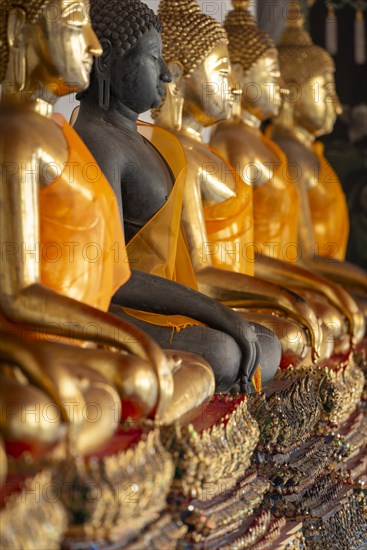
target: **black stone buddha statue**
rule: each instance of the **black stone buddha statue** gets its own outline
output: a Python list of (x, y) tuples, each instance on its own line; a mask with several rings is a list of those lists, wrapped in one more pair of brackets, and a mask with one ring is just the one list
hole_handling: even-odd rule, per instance
[(171, 82), (171, 75), (163, 59), (159, 22), (152, 10), (138, 0), (121, 1), (112, 0), (108, 2), (91, 1), (91, 14), (92, 24), (103, 46), (103, 56), (94, 61), (90, 87), (78, 95), (81, 102), (79, 114), (74, 127), (94, 156), (115, 192), (123, 219), (129, 259), (133, 274), (129, 281), (118, 291), (112, 301), (111, 311), (142, 328), (164, 348), (174, 348), (194, 352), (204, 357), (211, 365), (215, 374), (217, 391), (226, 391), (232, 388), (248, 390), (253, 389), (252, 379), (260, 363), (263, 382), (272, 379), (279, 364), (280, 356), (279, 342), (270, 330), (262, 326), (248, 323), (240, 316), (224, 306), (196, 291), (196, 281), (180, 227), (183, 174), (186, 168), (181, 147), (169, 133), (157, 128), (144, 126), (138, 131), (138, 114), (158, 106), (165, 92), (165, 83)]

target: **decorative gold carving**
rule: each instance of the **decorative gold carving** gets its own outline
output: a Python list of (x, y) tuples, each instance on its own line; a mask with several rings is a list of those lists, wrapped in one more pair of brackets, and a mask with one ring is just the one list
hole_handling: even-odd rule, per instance
[(348, 416), (354, 412), (360, 402), (363, 391), (365, 380), (364, 375), (361, 369), (355, 365), (353, 359), (351, 358), (348, 365), (344, 368), (340, 368), (337, 372), (326, 368), (324, 376), (319, 371), (320, 383), (320, 396), (326, 414), (331, 421), (336, 424), (344, 421)]
[(279, 370), (276, 375), (276, 380), (288, 380), (301, 379), (302, 376), (310, 375), (316, 379), (318, 386), (318, 397), (321, 401), (323, 411), (321, 419), (337, 424), (343, 422), (356, 408), (360, 402), (362, 395), (365, 379), (364, 375), (361, 369), (355, 363), (352, 355), (344, 361), (341, 359), (337, 369), (331, 368), (327, 366), (313, 366), (294, 369), (290, 368), (283, 371)]
[(337, 550), (340, 548), (364, 548), (367, 537), (367, 523), (363, 513), (366, 502), (366, 497), (362, 494), (357, 495), (350, 491), (343, 494), (337, 499), (328, 502), (326, 506), (314, 510), (310, 519), (304, 523), (307, 542), (307, 548), (311, 550), (317, 550), (321, 548), (327, 548), (331, 550)]
[(171, 457), (161, 444), (159, 430), (153, 430), (134, 447), (99, 460), (94, 459), (63, 462), (57, 470), (56, 480), (65, 491), (61, 491), (61, 499), (73, 519), (67, 535), (72, 539), (103, 540), (125, 542), (137, 536), (146, 525), (156, 519), (158, 513), (165, 507), (167, 495), (172, 481), (174, 469)]
[(176, 548), (177, 541), (182, 540), (187, 531), (187, 527), (180, 520), (172, 521), (170, 514), (164, 514), (139, 537), (126, 547), (126, 550), (139, 550), (151, 548), (157, 549), (158, 548)]
[(176, 463), (176, 474), (172, 489), (187, 496), (201, 500), (209, 500), (214, 496), (212, 491), (207, 488), (212, 485), (218, 487), (223, 492), (233, 487), (244, 474), (250, 463), (250, 458), (258, 442), (259, 432), (257, 424), (248, 411), (247, 400), (242, 400), (234, 410), (226, 415), (216, 424), (200, 433), (196, 431), (192, 424), (185, 427), (174, 427), (166, 428), (163, 434), (163, 438), (166, 447), (173, 456)]
[(250, 479), (246, 478), (239, 485), (236, 490), (225, 495), (221, 495), (220, 500), (209, 507), (192, 503), (189, 507), (191, 514), (187, 522), (194, 530), (192, 537), (196, 542), (213, 540), (233, 532), (238, 529), (246, 518), (252, 515), (262, 502), (265, 494), (269, 490), (270, 484), (266, 481), (253, 474)]
[(251, 411), (259, 424), (260, 430), (260, 437), (259, 450), (265, 450), (269, 452), (287, 452), (293, 449), (312, 436), (322, 412), (321, 402), (318, 396), (318, 387), (315, 377), (310, 373), (293, 381), (289, 387), (279, 392), (275, 392), (267, 399), (264, 393), (260, 397), (252, 399)]
[(62, 539), (67, 527), (67, 514), (55, 490), (50, 469), (46, 470), (27, 480), (21, 491), (11, 494), (5, 505), (0, 511), (0, 545), (3, 550), (30, 548), (39, 549), (57, 550), (60, 546)]

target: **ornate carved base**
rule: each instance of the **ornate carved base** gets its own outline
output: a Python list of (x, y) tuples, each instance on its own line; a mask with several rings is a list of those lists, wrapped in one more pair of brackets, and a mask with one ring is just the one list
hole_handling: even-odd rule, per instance
[(318, 389), (317, 382), (313, 374), (309, 373), (294, 379), (289, 377), (273, 382), (268, 391), (268, 395), (264, 394), (258, 397), (252, 397), (250, 407), (251, 412), (259, 424), (260, 430), (259, 451), (265, 451), (269, 453), (290, 451), (312, 436), (322, 413), (321, 403), (318, 397)]
[[(138, 537), (146, 526), (157, 520), (161, 511), (165, 509), (167, 496), (173, 477), (173, 464), (169, 455), (161, 445), (159, 430), (152, 430), (147, 434), (142, 436), (135, 445), (129, 444), (128, 448), (103, 457), (93, 457), (89, 459), (63, 463), (57, 470), (55, 478), (65, 490), (61, 490), (61, 499), (72, 518), (67, 535), (67, 542), (73, 547), (72, 540), (84, 540), (93, 541), (102, 546), (117, 541), (121, 545), (126, 545), (129, 541)], [(110, 449), (115, 444), (121, 448), (123, 434), (119, 433), (110, 444)], [(131, 433), (126, 435), (125, 446), (128, 442)]]
[[(10, 469), (16, 479), (26, 470), (32, 473), (43, 468), (47, 465), (49, 469), (49, 483), (54, 495), (54, 502), (38, 505), (33, 501), (33, 508), (30, 504), (26, 510), (30, 518), (35, 518), (32, 524), (36, 536), (51, 527), (47, 524), (52, 520), (53, 508), (57, 506), (56, 511), (61, 510), (65, 521), (64, 528), (59, 537), (57, 544), (40, 544), (34, 548), (59, 548), (64, 532), (63, 548), (81, 549), (90, 547), (94, 544), (101, 548), (107, 548), (116, 544), (121, 548), (143, 535), (154, 540), (158, 537), (156, 527), (149, 533), (149, 526), (159, 520), (166, 507), (166, 500), (172, 482), (174, 470), (172, 459), (161, 443), (159, 430), (155, 429), (144, 433), (139, 429), (130, 429), (126, 432), (121, 428), (105, 449), (100, 450), (100, 454), (85, 458), (71, 458), (67, 460), (45, 459), (40, 462), (27, 461), (26, 457), (10, 461)], [(174, 539), (177, 530), (177, 537), (181, 536), (182, 527), (169, 519), (167, 526), (167, 537)], [(23, 529), (13, 517), (14, 533), (22, 537)], [(40, 514), (43, 520), (47, 519), (46, 527), (36, 521)], [(11, 514), (5, 508), (1, 513), (11, 518)], [(28, 548), (28, 545), (20, 544), (11, 548)]]
[[(267, 395), (252, 397), (250, 409), (260, 426), (259, 444), (254, 455), (259, 474), (270, 481), (271, 487), (263, 505), (277, 516), (303, 521), (306, 548), (317, 549), (340, 548), (353, 550), (367, 546), (367, 526), (364, 514), (365, 499), (362, 495), (367, 472), (367, 422), (361, 400), (364, 383), (364, 375), (351, 356), (346, 358), (335, 356), (326, 365), (304, 369), (294, 369), (278, 372), (276, 378), (267, 389)], [(355, 522), (348, 526), (348, 537), (343, 526), (347, 518)], [(347, 511), (342, 511), (341, 502)]]
[(346, 550), (363, 550), (367, 545), (367, 523), (364, 508), (366, 504), (363, 496), (354, 494), (351, 489), (343, 489), (337, 493), (330, 503), (324, 503), (313, 509), (312, 516), (309, 520), (304, 521), (304, 530), (306, 542), (306, 548), (310, 550), (318, 550), (321, 548), (327, 550), (338, 550), (342, 548)]
[(4, 550), (30, 548), (55, 550), (59, 548), (68, 524), (67, 514), (59, 499), (53, 483), (51, 471), (45, 470), (19, 484), (19, 477), (17, 483), (10, 477), (2, 487), (1, 493), (2, 507), (0, 511), (0, 547)]
[(246, 471), (250, 464), (251, 456), (258, 442), (259, 432), (257, 424), (249, 413), (246, 400), (243, 396), (237, 397), (215, 396), (209, 405), (203, 410), (201, 415), (191, 423), (183, 428), (173, 426), (165, 429), (162, 433), (162, 438), (166, 448), (171, 454), (174, 459), (176, 467), (172, 491), (176, 494), (192, 499), (204, 501), (210, 500), (217, 494), (222, 494), (234, 487), (239, 480), (244, 477)]
[(337, 369), (339, 370), (328, 369), (323, 377), (319, 369), (317, 378), (320, 382), (320, 397), (323, 404), (324, 412), (324, 417), (336, 424), (342, 423), (356, 410), (361, 400), (365, 382), (364, 374), (360, 368), (355, 365), (352, 355), (348, 364), (344, 367)]

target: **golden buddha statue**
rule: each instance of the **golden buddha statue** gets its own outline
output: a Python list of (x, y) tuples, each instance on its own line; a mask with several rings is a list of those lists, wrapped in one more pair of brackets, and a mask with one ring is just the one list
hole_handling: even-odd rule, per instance
[[(214, 393), (214, 377), (209, 365), (199, 357), (172, 351), (165, 354), (153, 340), (136, 328), (106, 312), (112, 295), (130, 276), (115, 195), (100, 171), (97, 178), (87, 170), (97, 168), (95, 160), (72, 129), (62, 117), (52, 115), (52, 104), (56, 97), (88, 85), (93, 56), (101, 55), (100, 45), (89, 23), (87, 2), (66, 0), (27, 0), (15, 4), (6, 1), (0, 20), (0, 79), (4, 87), (0, 110), (1, 128), (7, 136), (1, 147), (3, 175), (1, 185), (1, 243), (4, 254), (1, 269), (0, 316), (2, 331), (0, 347), (1, 415), (0, 430), (8, 455), (9, 471), (21, 493), (14, 494), (12, 483), (5, 483), (5, 505), (0, 508), (0, 537), (4, 547), (58, 548), (68, 523), (76, 522), (68, 535), (88, 540), (122, 536), (135, 536), (163, 510), (173, 474), (173, 461), (160, 442), (159, 430), (134, 426), (133, 435), (125, 426), (113, 437), (121, 418), (140, 422), (148, 418), (164, 424), (185, 418)], [(50, 486), (59, 494), (47, 493), (53, 502), (31, 500), (36, 488), (44, 495)], [(126, 506), (126, 492), (137, 482), (138, 491), (132, 506)], [(111, 515), (101, 526), (99, 521), (107, 507)], [(6, 476), (4, 455), (1, 451), (1, 477)], [(98, 487), (100, 494), (87, 496)], [(71, 487), (80, 491), (78, 499)], [(24, 476), (32, 476), (23, 484)]]
[[(91, 17), (94, 30), (104, 46), (104, 54), (100, 59), (96, 59), (89, 88), (77, 96), (80, 100), (80, 108), (74, 127), (95, 157), (114, 190), (118, 199), (124, 226), (130, 265), (134, 267), (132, 280), (137, 277), (135, 286), (129, 282), (113, 296), (111, 311), (138, 326), (149, 334), (164, 348), (175, 347), (200, 354), (211, 364), (215, 375), (217, 392), (240, 388), (253, 391), (252, 380), (260, 362), (264, 381), (273, 376), (279, 364), (280, 350), (278, 341), (266, 328), (258, 327), (254, 330), (241, 316), (205, 295), (194, 291), (198, 287), (185, 241), (181, 231), (181, 209), (187, 164), (181, 145), (174, 136), (162, 128), (138, 123), (139, 114), (159, 105), (167, 83), (171, 81), (171, 75), (162, 57), (159, 21), (153, 11), (139, 0), (130, 0), (126, 2), (93, 0), (91, 4)], [(134, 307), (131, 296), (140, 292), (145, 309)], [(294, 297), (287, 297), (286, 302), (290, 309), (294, 306)], [(262, 338), (267, 352), (261, 355)], [(112, 37), (109, 29), (116, 26)], [(303, 351), (305, 347), (302, 339), (300, 345)], [(139, 280), (143, 288), (139, 289)]]
[[(3, 172), (1, 187), (1, 234), (5, 260), (1, 264), (1, 318), (3, 335), (0, 350), (3, 400), (26, 405), (36, 403), (46, 404), (50, 397), (60, 412), (60, 420), (53, 423), (41, 416), (41, 424), (17, 421), (22, 410), (8, 411), (2, 419), (1, 432), (8, 441), (19, 441), (43, 450), (65, 439), (64, 423), (70, 424), (67, 430), (69, 451), (78, 454), (94, 451), (110, 438), (118, 426), (122, 411), (123, 419), (131, 415), (137, 420), (151, 416), (166, 424), (180, 418), (203, 403), (214, 392), (214, 379), (209, 364), (197, 357), (176, 353), (164, 354), (157, 344), (140, 330), (105, 312), (115, 291), (130, 277), (129, 264), (124, 256), (124, 238), (114, 193), (101, 173), (95, 178), (87, 175), (88, 167), (96, 167), (95, 160), (65, 120), (52, 115), (52, 104), (57, 97), (88, 85), (93, 56), (101, 55), (101, 48), (86, 16), (89, 5), (85, 2), (36, 0), (14, 5), (8, 1), (1, 23), (1, 80), (3, 87), (0, 116), (2, 129), (8, 137), (1, 149)], [(96, 403), (103, 413), (98, 420), (86, 423), (81, 410), (90, 403)], [(188, 367), (195, 391), (188, 390), (179, 371)], [(106, 349), (84, 349), (87, 344), (101, 345)], [(64, 405), (68, 402), (76, 404), (75, 414)], [(179, 380), (175, 389), (174, 380)]]
[(211, 138), (211, 143), (239, 173), (245, 182), (253, 188), (254, 237), (257, 251), (272, 257), (292, 261), (291, 248), (292, 244), (297, 242), (298, 217), (297, 213), (299, 201), (298, 192), (290, 178), (286, 179), (283, 174), (286, 160), (283, 153), (260, 132), (260, 124), (278, 112), (281, 103), (280, 86), (279, 82), (280, 76), (277, 52), (274, 42), (268, 34), (258, 28), (254, 19), (248, 8), (248, 1), (233, 1), (234, 10), (228, 12), (223, 25), (228, 37), (228, 46), (234, 82), (241, 92), (241, 103), (234, 107), (230, 120), (218, 123)]
[[(230, 58), (235, 82), (242, 92), (241, 103), (233, 113), (231, 119), (218, 124), (211, 138), (211, 143), (237, 171), (253, 189), (254, 241), (258, 252), (255, 263), (255, 275), (301, 292), (307, 291), (306, 298), (331, 332), (335, 341), (343, 342), (344, 349), (349, 347), (349, 339), (345, 338), (347, 327), (346, 319), (350, 322), (350, 332), (357, 343), (364, 334), (363, 316), (352, 299), (342, 288), (315, 274), (288, 264), (299, 261), (298, 236), (298, 217), (300, 199), (297, 188), (289, 174), (287, 159), (280, 148), (260, 130), (261, 122), (278, 114), (281, 104), (279, 63), (276, 47), (270, 36), (258, 28), (252, 15), (247, 8), (248, 1), (233, 1), (235, 9), (227, 13), (224, 25), (228, 36)], [(243, 48), (245, 42), (249, 47)]]
[[(182, 214), (184, 231), (200, 290), (215, 298), (237, 307), (280, 311), (289, 315), (293, 320), (246, 311), (245, 318), (264, 324), (276, 332), (282, 341), (284, 357), (291, 356), (292, 362), (300, 363), (307, 352), (305, 334), (313, 335), (313, 344), (325, 358), (332, 352), (332, 343), (322, 343), (321, 331), (313, 311), (303, 299), (285, 289), (254, 277), (254, 259), (252, 201), (252, 189), (225, 161), (219, 153), (204, 143), (202, 135), (204, 129), (217, 121), (226, 119), (230, 112), (228, 98), (228, 83), (230, 68), (226, 34), (220, 24), (202, 13), (196, 1), (192, 0), (169, 1), (163, 0), (159, 7), (159, 16), (162, 23), (163, 52), (174, 80), (166, 86), (166, 98), (161, 107), (154, 112), (156, 122), (176, 135), (181, 140), (189, 165), (184, 193)], [(301, 322), (302, 328), (294, 320)]]
[(342, 111), (335, 89), (333, 59), (325, 50), (313, 43), (310, 36), (303, 28), (303, 17), (298, 2), (292, 2), (287, 12), (287, 22), (278, 47), (281, 74), (290, 92), (276, 117), (270, 130), (272, 139), (280, 146), (287, 156), (288, 162), (298, 168), (295, 178), (302, 202), (299, 224), (299, 241), (302, 253), (302, 259), (306, 265), (340, 283), (351, 290), (365, 294), (367, 289), (366, 274), (363, 270), (344, 262), (349, 229), (349, 220), (346, 200), (337, 176), (323, 155), (321, 143), (315, 141), (317, 137), (331, 132), (337, 116)]
[[(276, 295), (286, 291), (251, 277), (254, 257), (250, 255), (246, 264), (246, 257), (241, 254), (247, 244), (253, 247), (252, 224), (252, 186), (242, 180), (218, 152), (204, 143), (202, 130), (228, 115), (228, 83), (230, 68), (225, 34), (218, 23), (201, 13), (197, 2), (188, 0), (161, 0), (158, 12), (162, 25), (163, 55), (174, 78), (166, 87), (166, 96), (162, 106), (154, 112), (156, 122), (181, 140), (188, 162), (188, 172), (184, 191), (182, 216), (184, 231), (200, 289), (211, 295), (231, 303), (248, 303), (252, 295), (251, 307), (261, 304), (263, 310), (278, 309)], [(274, 467), (271, 478), (275, 493), (278, 481), (284, 476), (284, 484), (276, 497), (280, 501), (280, 493), (289, 495), (294, 484), (298, 493), (305, 486), (312, 485), (325, 464), (318, 459), (325, 452), (323, 438), (312, 438), (322, 412), (321, 399), (326, 397), (322, 403), (333, 408), (330, 397), (338, 394), (337, 388), (326, 384), (328, 370), (317, 369), (318, 381), (311, 374), (305, 377), (303, 368), (286, 369), (285, 381), (280, 375), (265, 394), (254, 400), (253, 412), (260, 425), (261, 434), (258, 449), (259, 461), (264, 463), (268, 476), (271, 463)], [(363, 375), (357, 370), (358, 383), (348, 386), (346, 393), (349, 399), (351, 386), (356, 399), (348, 409), (353, 411), (359, 400)], [(300, 459), (295, 469), (299, 475), (296, 484), (292, 478), (290, 462)], [(267, 322), (262, 311), (257, 318)], [(302, 362), (306, 368), (312, 361)], [(347, 377), (354, 370), (348, 369)], [(291, 383), (293, 377), (298, 379)]]

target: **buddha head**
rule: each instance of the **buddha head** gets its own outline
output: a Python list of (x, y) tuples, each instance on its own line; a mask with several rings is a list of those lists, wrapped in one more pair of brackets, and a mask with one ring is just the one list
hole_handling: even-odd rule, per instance
[(172, 81), (167, 87), (166, 94), (161, 110), (153, 113), (154, 118), (159, 116), (160, 124), (164, 119), (164, 125), (180, 129), (182, 113), (191, 116), (204, 126), (209, 126), (218, 121), (229, 117), (231, 106), (227, 96), (232, 97), (229, 88), (230, 65), (228, 51), (226, 34), (222, 26), (212, 18), (202, 13), (196, 0), (161, 0), (158, 11), (158, 15), (162, 25), (163, 55), (172, 74)]
[(93, 57), (101, 54), (101, 48), (89, 22), (89, 5), (87, 0), (22, 0), (18, 2), (11, 0), (5, 0), (5, 6), (1, 9), (0, 26), (0, 79), (3, 83), (5, 92), (24, 91), (35, 92), (41, 85), (57, 96), (66, 94), (73, 90), (80, 90), (88, 86)]
[(100, 58), (95, 60), (91, 77), (91, 83), (89, 89), (78, 95), (78, 99), (91, 101), (98, 104), (102, 109), (119, 108), (123, 107), (125, 113), (135, 118), (141, 113), (156, 107), (160, 104), (165, 91), (165, 84), (171, 80), (170, 73), (162, 57), (161, 27), (158, 19), (152, 10), (145, 4), (139, 0), (91, 0), (90, 14), (93, 27), (103, 47), (103, 54)]
[(255, 115), (261, 121), (277, 114), (281, 104), (280, 87), (279, 82), (280, 76), (278, 54), (274, 43), (269, 34), (257, 27), (255, 20), (248, 9), (249, 0), (231, 0), (235, 10), (229, 11), (223, 24), (228, 36), (230, 60), (232, 65), (233, 77), (237, 87), (242, 90), (241, 107)]
[(290, 4), (287, 14), (286, 26), (278, 46), (281, 73), (286, 85), (290, 92), (289, 96), (283, 105), (277, 122), (285, 126), (298, 126), (305, 129), (314, 136), (330, 133), (333, 129), (337, 115), (341, 113), (341, 107), (335, 89), (334, 75), (335, 67), (331, 56), (322, 48), (313, 44), (310, 36), (303, 28), (304, 21), (299, 4), (294, 1)]

